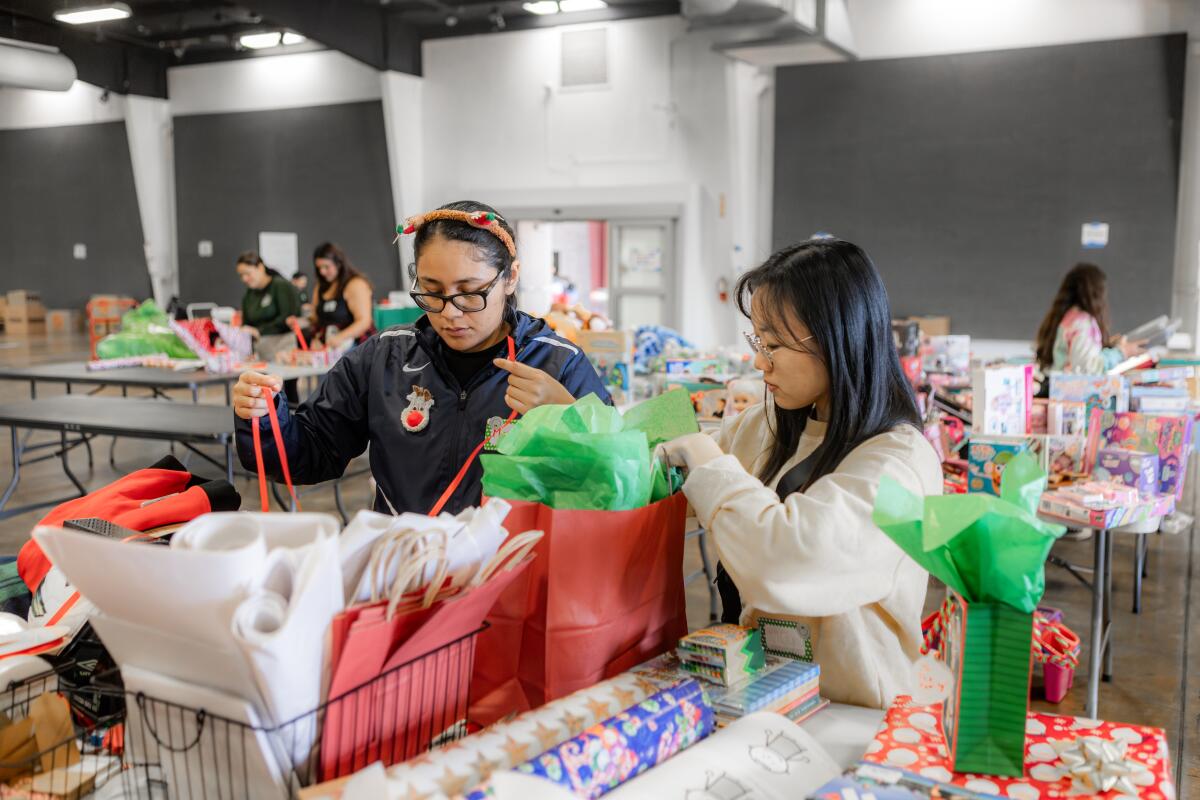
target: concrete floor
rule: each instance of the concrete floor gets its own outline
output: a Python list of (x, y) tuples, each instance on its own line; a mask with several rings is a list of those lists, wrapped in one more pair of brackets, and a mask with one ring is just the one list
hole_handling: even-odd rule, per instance
[[(1178, 536), (1152, 536), (1149, 557), (1150, 577), (1145, 583), (1141, 616), (1131, 614), (1133, 538), (1118, 537), (1114, 549), (1115, 644), (1115, 681), (1102, 686), (1100, 712), (1105, 719), (1164, 727), (1172, 750), (1180, 797), (1200, 797), (1200, 606), (1200, 577), (1191, 529)], [(1085, 703), (1088, 627), (1091, 593), (1060, 568), (1048, 567), (1045, 603), (1063, 609), (1068, 624), (1084, 636), (1085, 646), (1074, 690), (1057, 707), (1035, 700), (1035, 709), (1082, 715)], [(122, 474), (151, 463), (170, 450), (167, 444), (123, 439), (116, 446), (117, 471), (110, 468), (107, 458), (110, 439), (100, 438), (93, 445), (95, 466), (88, 471), (86, 455), (81, 450), (71, 454), (71, 467), (88, 489), (100, 488)], [(20, 365), (87, 358), (87, 340), (81, 336), (32, 339), (0, 335), (0, 364)], [(11, 502), (15, 506), (67, 494), (70, 486), (57, 461), (50, 460), (24, 468), (19, 489)], [(32, 512), (0, 522), (0, 554), (13, 553), (25, 541), (40, 512)], [(689, 622), (694, 629), (708, 623), (708, 595), (702, 578), (688, 585)], [(371, 495), (366, 476), (346, 481), (343, 497), (350, 512), (369, 506)], [(1091, 542), (1064, 542), (1056, 546), (1056, 553), (1076, 564), (1091, 564)], [(314, 488), (303, 499), (305, 510), (334, 511), (333, 494), (328, 486)], [(28, 398), (28, 384), (0, 381), (0, 402)], [(236, 481), (248, 510), (257, 504), (256, 486), (248, 476)], [(685, 574), (700, 570), (699, 545), (692, 539), (685, 550)], [(1196, 473), (1193, 469), (1182, 508), (1197, 513)], [(11, 455), (5, 445), (0, 450), (0, 484), (11, 474)], [(192, 468), (199, 474), (219, 476), (218, 469), (193, 457)], [(202, 402), (224, 404), (223, 392), (218, 388), (203, 395)], [(62, 393), (64, 387), (41, 383), (39, 397)], [(940, 588), (931, 584), (928, 605), (932, 609), (941, 601)], [(188, 403), (190, 398), (179, 392), (177, 402)], [(119, 390), (107, 390), (105, 395), (119, 395)], [(35, 439), (50, 439), (45, 433)]]

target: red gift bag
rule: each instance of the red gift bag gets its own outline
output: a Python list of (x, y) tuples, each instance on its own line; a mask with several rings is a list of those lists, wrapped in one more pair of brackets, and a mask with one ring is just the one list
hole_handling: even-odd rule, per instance
[(537, 558), (502, 594), (487, 618), (490, 627), (479, 636), (472, 687), (471, 722), (487, 725), (511, 713), (534, 708), (620, 673), (671, 648), (688, 632), (682, 566), (687, 499), (680, 493), (654, 504), (630, 511), (556, 510), (537, 503), (514, 501), (504, 526), (511, 531), (540, 530), (546, 533), (534, 548)]
[[(349, 775), (380, 759), (386, 766), (413, 758), (446, 736), (456, 737), (465, 722), (476, 639), (473, 635), (496, 600), (536, 559), (529, 551), (541, 533), (529, 532), (510, 538), (467, 587), (447, 590), (445, 560), (439, 562), (433, 579), (419, 591), (349, 608), (332, 621), (331, 683), (321, 743), (320, 763), (322, 781)], [(444, 548), (433, 547), (416, 555), (394, 578), (394, 585), (401, 593), (412, 577), (423, 574), (428, 553), (444, 557)]]

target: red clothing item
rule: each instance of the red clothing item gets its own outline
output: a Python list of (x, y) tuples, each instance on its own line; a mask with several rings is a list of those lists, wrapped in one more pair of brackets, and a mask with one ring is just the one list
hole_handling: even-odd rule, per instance
[[(61, 527), (66, 520), (97, 518), (140, 532), (189, 521), (202, 514), (214, 511), (231, 511), (240, 509), (241, 497), (229, 483), (223, 480), (207, 480), (191, 475), (175, 457), (167, 457), (151, 467), (136, 471), (92, 493), (57, 506), (39, 522), (39, 526)], [(36, 542), (31, 539), (21, 549), (17, 562), (19, 575), (32, 592), (36, 590), (52, 566)]]

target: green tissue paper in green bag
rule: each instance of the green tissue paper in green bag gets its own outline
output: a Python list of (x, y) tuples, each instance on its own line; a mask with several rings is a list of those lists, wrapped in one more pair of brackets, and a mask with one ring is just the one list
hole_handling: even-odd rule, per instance
[(687, 392), (669, 392), (633, 408), (624, 417), (592, 394), (569, 406), (543, 406), (532, 410), (504, 433), (497, 445), (498, 455), (482, 455), (484, 495), (539, 503), (558, 509), (627, 510), (643, 507), (672, 494), (679, 486), (678, 475), (653, 461), (652, 452), (656, 444), (699, 430)]
[(1033, 613), (1045, 590), (1044, 563), (1052, 545), (1066, 528), (1039, 520), (1035, 512), (1047, 478), (1030, 456), (1022, 453), (1010, 462), (1002, 477), (1000, 497), (980, 494), (917, 497), (886, 476), (881, 481), (872, 520), (912, 559), (947, 585), (947, 599), (941, 613), (941, 656), (955, 680), (942, 707), (942, 722), (956, 772), (1020, 777), (1024, 770), (1026, 718), (1030, 680)]

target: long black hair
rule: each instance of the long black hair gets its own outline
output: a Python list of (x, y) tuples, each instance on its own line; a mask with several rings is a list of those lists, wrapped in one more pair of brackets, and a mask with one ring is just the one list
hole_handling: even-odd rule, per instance
[(236, 260), (235, 265), (246, 264), (252, 266), (262, 266), (268, 275), (273, 279), (277, 278), (282, 279), (283, 277), (279, 272), (265, 263), (256, 250), (248, 250), (240, 253)]
[[(467, 242), (475, 246), (485, 262), (501, 273), (501, 282), (506, 283), (511, 277), (513, 266), (517, 259), (512, 256), (502, 241), (492, 233), (459, 220), (434, 220), (421, 227), (416, 233), (414, 243), (414, 257), (418, 259), (424, 246), (435, 238), (440, 237), (453, 241)], [(471, 213), (487, 213), (494, 214), (499, 225), (516, 241), (515, 231), (501, 214), (488, 205), (475, 201), (457, 201), (441, 206), (436, 210), (450, 210)], [(518, 306), (515, 290), (513, 294), (506, 295), (504, 317), (511, 324), (515, 319)], [(416, 276), (416, 262), (409, 266), (410, 278), (415, 286)]]
[(335, 280), (331, 282), (325, 280), (320, 271), (316, 269), (317, 291), (317, 297), (323, 300), (325, 293), (332, 284), (335, 288), (335, 295), (339, 297), (343, 296), (346, 285), (355, 278), (360, 278), (370, 287), (370, 280), (355, 268), (344, 251), (337, 245), (331, 242), (325, 242), (317, 246), (313, 253), (313, 264), (319, 259), (325, 259), (330, 261), (336, 266), (338, 271)]
[[(749, 319), (752, 304), (769, 319), (771, 328), (779, 332), (785, 346), (800, 342), (792, 324), (798, 320), (808, 328), (829, 376), (829, 416), (826, 433), (806, 487), (830, 472), (857, 446), (904, 423), (919, 428), (919, 416), (912, 391), (902, 370), (892, 336), (889, 300), (882, 280), (867, 254), (853, 243), (829, 238), (806, 241), (781, 250), (738, 280), (736, 294), (739, 310)], [(794, 455), (813, 408), (789, 410), (773, 406), (773, 444), (759, 477), (769, 484)]]

